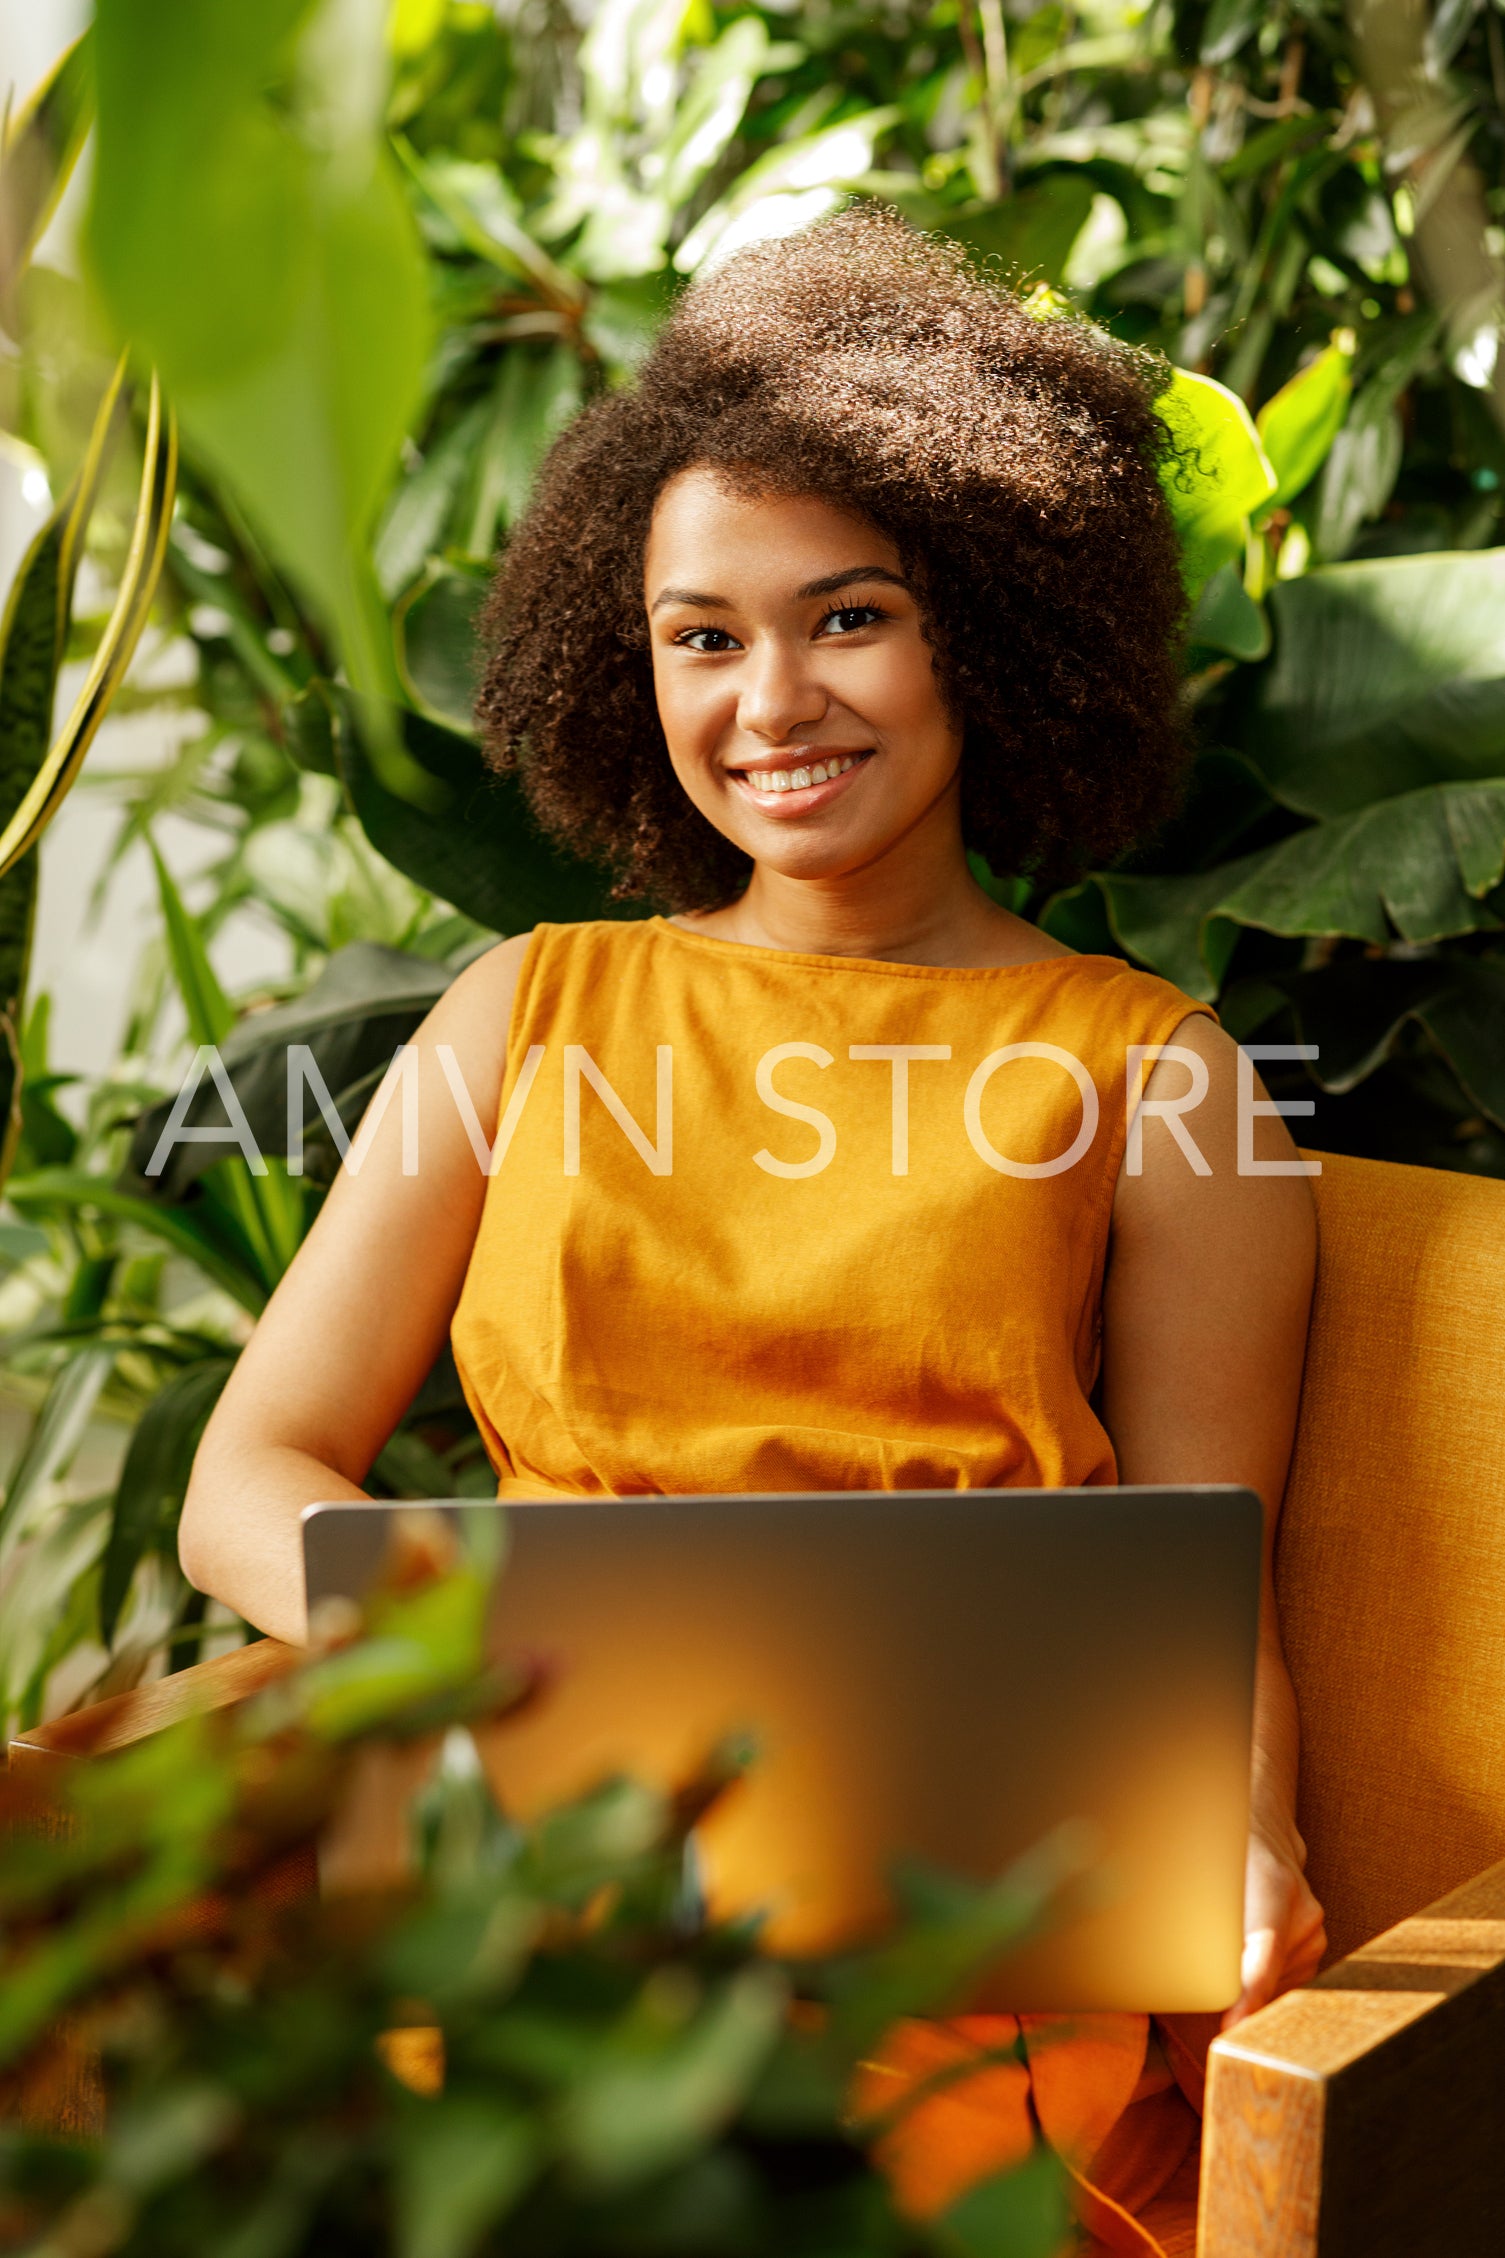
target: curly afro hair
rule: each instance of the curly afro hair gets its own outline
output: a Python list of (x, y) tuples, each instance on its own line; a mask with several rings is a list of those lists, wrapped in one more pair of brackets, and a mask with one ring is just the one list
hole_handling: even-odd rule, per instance
[(972, 270), (963, 252), (873, 205), (853, 207), (785, 240), (746, 249), (686, 291), (632, 388), (592, 404), (555, 444), (507, 551), (483, 620), (487, 662), (476, 713), (492, 765), (517, 771), (538, 821), (559, 844), (612, 870), (618, 896), (647, 897), (675, 910), (713, 907), (740, 892), (751, 865), (692, 805), (673, 774), (656, 711), (641, 576), (654, 501), (668, 480), (690, 466), (716, 466), (741, 488), (818, 494), (864, 516), (892, 539), (916, 590), (942, 693), (963, 727), (962, 818), (965, 841), (999, 873), (1027, 873), (1046, 884), (1120, 856), (1173, 811), (1183, 774), (1175, 646), (1184, 608), (1176, 541), (1157, 475), (1169, 438), (1152, 405), (1165, 368), (1066, 316), (1038, 319), (1008, 290)]

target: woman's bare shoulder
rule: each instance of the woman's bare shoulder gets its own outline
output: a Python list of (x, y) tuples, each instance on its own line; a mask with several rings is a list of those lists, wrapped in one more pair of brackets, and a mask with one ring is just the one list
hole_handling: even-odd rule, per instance
[(457, 975), (430, 1016), (428, 1025), (439, 1039), (451, 1042), (497, 1040), (504, 1046), (515, 993), (532, 936), (531, 932), (510, 937), (485, 950)]

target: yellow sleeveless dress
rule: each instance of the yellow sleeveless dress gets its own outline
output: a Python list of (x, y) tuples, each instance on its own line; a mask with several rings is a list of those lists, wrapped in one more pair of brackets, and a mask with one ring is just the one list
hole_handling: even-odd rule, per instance
[[(1139, 1061), (1202, 1007), (1159, 979), (1104, 956), (1059, 957), (1006, 968), (941, 968), (771, 950), (724, 941), (658, 919), (537, 928), (515, 989), (492, 1180), (452, 1330), (457, 1368), (505, 1497), (1098, 1484), (1116, 1480), (1113, 1445), (1092, 1404), (1111, 1213)], [(931, 2211), (1028, 2143), (1030, 2109), (1075, 2168), (1112, 2154), (1115, 2201), (1098, 2167), (1081, 2200), (1092, 2230), (1129, 2251), (1156, 2247), (1127, 2215), (1184, 2152), (1195, 2125), (1167, 2076), (1145, 2078), (1146, 2017), (1078, 2017), (1068, 2046), (1026, 2017), (1027, 2069), (985, 2069), (912, 2113), (886, 2159), (906, 2200)], [(905, 2028), (870, 2068), (875, 2106), (935, 2067), (936, 2051), (994, 2047), (1018, 2027), (997, 2017)]]

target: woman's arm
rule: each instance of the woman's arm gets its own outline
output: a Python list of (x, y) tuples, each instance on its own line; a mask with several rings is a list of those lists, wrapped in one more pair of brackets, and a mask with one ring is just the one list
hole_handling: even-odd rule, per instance
[(307, 1636), (299, 1516), (308, 1503), (361, 1498), (361, 1482), (443, 1347), (480, 1220), (487, 1183), (439, 1058), (439, 1046), (450, 1046), (487, 1139), (495, 1129), (512, 997), (526, 945), (525, 935), (491, 950), (456, 979), (414, 1036), (419, 1092), (415, 1173), (403, 1174), (403, 1104), (395, 1092), (357, 1174), (343, 1165), (315, 1225), (265, 1310), (206, 1429), (193, 1469), (180, 1527), (179, 1552), (185, 1575), (269, 1634), (299, 1642)]
[[(1210, 1087), (1199, 1108), (1183, 1117), (1211, 1172), (1199, 1177), (1159, 1117), (1144, 1121), (1142, 1175), (1120, 1175), (1104, 1301), (1103, 1411), (1124, 1483), (1224, 1481), (1249, 1485), (1265, 1503), (1265, 1549), (1242, 1993), (1230, 2023), (1316, 1971), (1325, 1947), (1321, 1910), (1304, 1881), (1305, 1849), (1294, 1822), (1299, 1735), (1295, 1698), (1281, 1648), (1271, 1572), (1275, 1531), (1294, 1436), (1315, 1264), (1315, 1209), (1305, 1177), (1238, 1174), (1237, 1046), (1209, 1020), (1194, 1016), (1171, 1039), (1206, 1063)], [(1281, 1121), (1267, 1116), (1257, 1121), (1253, 1152), (1259, 1160), (1291, 1160), (1295, 1150)], [(1189, 1088), (1187, 1065), (1162, 1059), (1148, 1077), (1147, 1098), (1175, 1098)]]

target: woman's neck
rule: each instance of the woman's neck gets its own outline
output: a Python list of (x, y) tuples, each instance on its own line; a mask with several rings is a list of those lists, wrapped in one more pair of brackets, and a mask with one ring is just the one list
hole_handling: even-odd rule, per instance
[(944, 966), (1003, 965), (1072, 952), (992, 901), (970, 872), (957, 829), (935, 826), (930, 836), (914, 835), (866, 867), (833, 876), (800, 877), (757, 863), (744, 895), (724, 908), (681, 920), (694, 930), (741, 943), (795, 952)]

